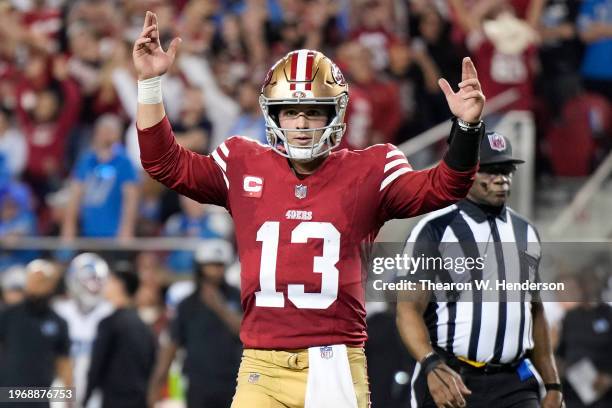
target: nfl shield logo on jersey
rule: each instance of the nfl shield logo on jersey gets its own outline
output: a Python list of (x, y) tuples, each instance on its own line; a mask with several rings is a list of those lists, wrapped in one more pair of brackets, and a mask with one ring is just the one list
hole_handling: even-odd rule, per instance
[(494, 133), (489, 135), (488, 134), (489, 142), (491, 149), (502, 152), (502, 151), (506, 150), (506, 143), (504, 138), (500, 134)]
[(333, 356), (333, 350), (331, 346), (321, 346), (320, 349), (321, 358), (324, 359), (328, 360), (332, 358)]
[(295, 195), (298, 199), (302, 199), (306, 197), (307, 193), (307, 186), (301, 184), (295, 186)]

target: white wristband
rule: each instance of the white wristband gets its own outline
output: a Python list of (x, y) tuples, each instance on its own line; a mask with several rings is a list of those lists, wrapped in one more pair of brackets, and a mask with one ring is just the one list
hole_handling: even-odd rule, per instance
[(160, 75), (155, 77), (138, 81), (138, 103), (145, 104), (157, 104), (162, 102), (161, 77)]

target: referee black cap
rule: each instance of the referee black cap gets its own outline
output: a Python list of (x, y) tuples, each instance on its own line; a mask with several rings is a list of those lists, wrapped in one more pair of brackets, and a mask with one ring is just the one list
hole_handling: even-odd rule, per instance
[(524, 163), (524, 160), (512, 157), (512, 147), (508, 138), (496, 132), (487, 132), (482, 139), (480, 147), (480, 165), (501, 164), (509, 163), (510, 164), (519, 164)]

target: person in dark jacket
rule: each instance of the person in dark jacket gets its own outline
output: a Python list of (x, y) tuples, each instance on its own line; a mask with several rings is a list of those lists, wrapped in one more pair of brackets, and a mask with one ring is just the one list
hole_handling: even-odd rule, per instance
[[(56, 377), (60, 379), (64, 387), (73, 387), (72, 362), (69, 356), (70, 342), (66, 321), (54, 312), (49, 304), (58, 282), (60, 274), (54, 263), (46, 260), (38, 259), (31, 262), (26, 266), (25, 299), (0, 311), (0, 386), (15, 389), (22, 387), (50, 387)], [(48, 401), (16, 404), (23, 407), (49, 407)], [(1, 407), (12, 406), (13, 403), (0, 404)]]
[(133, 305), (133, 297), (139, 285), (137, 274), (125, 271), (113, 271), (107, 282), (104, 291), (105, 298), (115, 307), (116, 311), (99, 323), (97, 335), (93, 347), (84, 406), (95, 389), (101, 389), (104, 408), (146, 408), (146, 397), (147, 385), (155, 363), (156, 345), (156, 340), (152, 331), (141, 319)]
[[(179, 303), (175, 314), (170, 324), (169, 341), (161, 348), (155, 371), (151, 381), (149, 392), (149, 403), (152, 407), (159, 399), (171, 365), (179, 350), (183, 349), (186, 353), (183, 370), (189, 384), (186, 395), (186, 404), (188, 408), (226, 408), (231, 405), (236, 383), (236, 371), (240, 365), (242, 349), (238, 335), (242, 316), (240, 309), (240, 291), (225, 282), (226, 267), (233, 261), (233, 249), (230, 243), (221, 239), (210, 239), (204, 241), (195, 252), (194, 261), (195, 280), (191, 294)], [(184, 281), (177, 284), (188, 283)]]

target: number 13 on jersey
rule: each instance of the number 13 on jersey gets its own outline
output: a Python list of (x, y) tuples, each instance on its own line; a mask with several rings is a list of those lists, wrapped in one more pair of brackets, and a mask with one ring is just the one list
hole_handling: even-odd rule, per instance
[[(338, 298), (339, 272), (335, 265), (339, 261), (340, 247), (340, 233), (331, 223), (323, 222), (303, 222), (293, 229), (291, 236), (291, 243), (305, 243), (310, 239), (323, 239), (323, 251), (322, 256), (315, 256), (313, 272), (321, 274), (321, 291), (317, 293), (306, 293), (304, 284), (288, 284), (287, 289), (287, 297), (297, 308), (308, 309), (326, 309)], [(262, 243), (262, 249), (260, 267), (260, 291), (255, 292), (256, 300), (255, 305), (261, 307), (273, 307), (282, 308), (285, 304), (284, 293), (276, 291), (276, 268), (280, 230), (280, 221), (266, 221), (257, 232), (257, 241)]]

